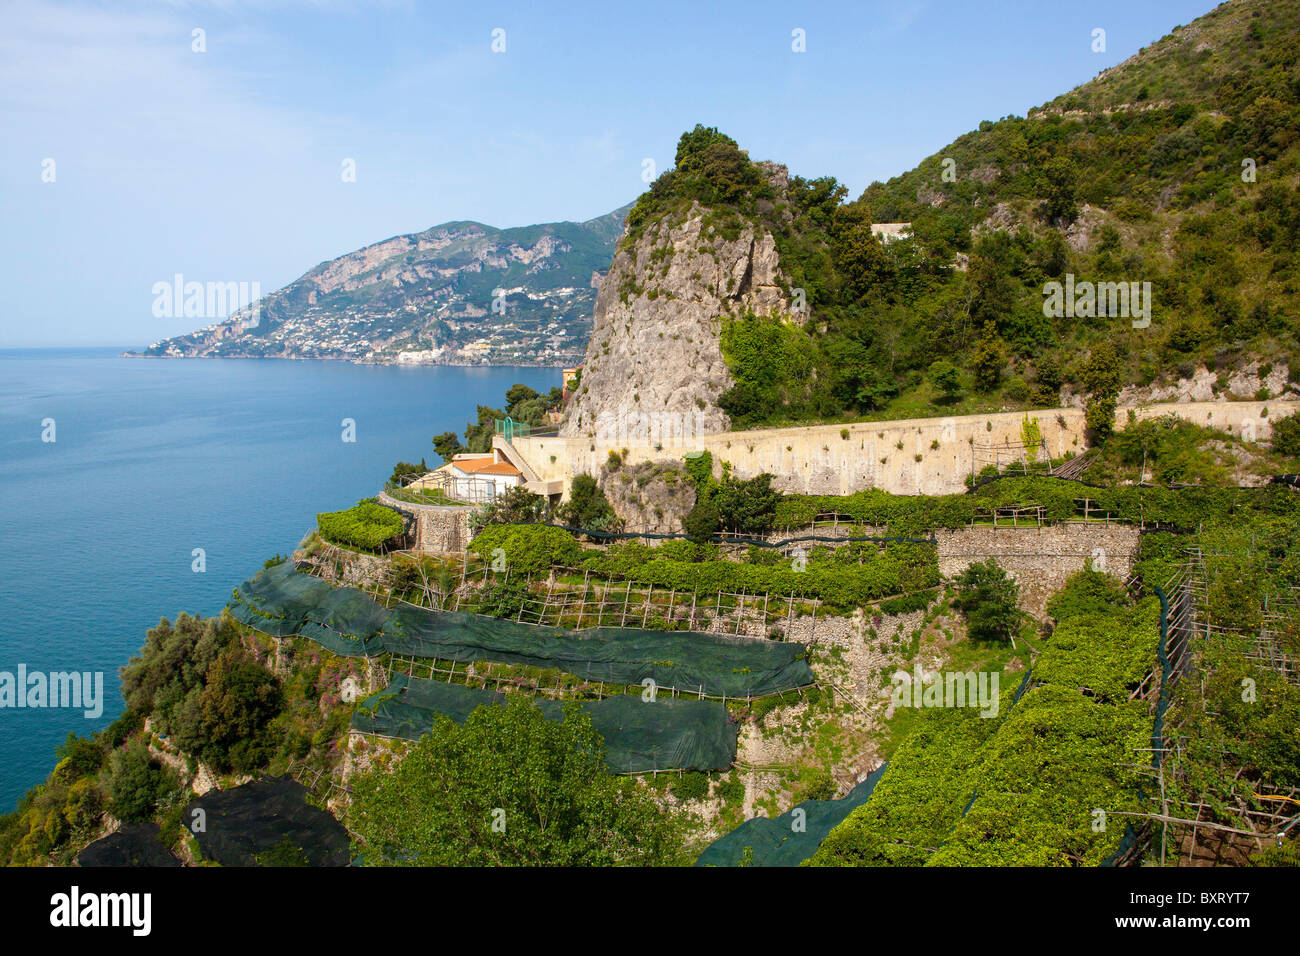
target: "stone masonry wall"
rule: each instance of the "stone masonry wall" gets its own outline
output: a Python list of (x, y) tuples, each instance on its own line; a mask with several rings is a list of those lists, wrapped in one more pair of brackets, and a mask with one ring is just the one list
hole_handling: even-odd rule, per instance
[[(624, 465), (680, 457), (690, 451), (709, 450), (716, 462), (729, 461), (736, 476), (744, 479), (766, 471), (777, 476), (773, 486), (788, 492), (840, 495), (872, 487), (895, 493), (936, 495), (962, 492), (966, 476), (990, 464), (1006, 464), (1020, 460), (1023, 411), (947, 418), (932, 418), (703, 434), (669, 430), (657, 433), (653, 417), (629, 415), (607, 436), (544, 436), (513, 439), (513, 445), (542, 481), (568, 481), (578, 473), (599, 474), (611, 451), (625, 450)], [(1273, 422), (1296, 412), (1298, 402), (1275, 401), (1175, 403), (1118, 409), (1116, 427), (1124, 428), (1130, 409), (1139, 420), (1171, 413), (1197, 424), (1216, 427), (1248, 440), (1268, 440)], [(1083, 409), (1062, 408), (1031, 411), (1052, 458), (1086, 450)]]
[(399, 511), (408, 518), (408, 529), (414, 521), (415, 549), (432, 553), (452, 553), (464, 551), (470, 539), (469, 518), (472, 507), (421, 505), (402, 501), (381, 493), (378, 497), (380, 503)]
[(1016, 579), (1020, 587), (1020, 605), (1036, 617), (1044, 617), (1047, 600), (1090, 558), (1096, 570), (1102, 570), (1122, 580), (1130, 573), (1139, 546), (1140, 530), (1130, 525), (1072, 523), (1034, 528), (973, 527), (937, 532), (939, 570), (946, 579), (958, 575), (971, 563), (993, 558)]

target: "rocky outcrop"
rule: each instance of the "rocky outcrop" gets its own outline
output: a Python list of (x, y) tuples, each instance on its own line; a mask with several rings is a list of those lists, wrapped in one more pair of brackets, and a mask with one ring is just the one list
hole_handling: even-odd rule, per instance
[[(710, 434), (728, 430), (730, 419), (717, 405), (718, 396), (733, 384), (718, 341), (727, 316), (788, 314), (790, 309), (773, 236), (750, 222), (726, 235), (709, 211), (694, 203), (689, 209), (649, 224), (635, 244), (621, 243), (597, 297), (581, 385), (567, 409), (560, 433), (567, 436), (600, 435), (614, 441), (657, 444), (666, 429), (672, 434)], [(784, 177), (783, 167), (764, 168), (777, 188)]]
[(600, 487), (626, 530), (653, 533), (673, 533), (683, 531), (683, 520), (695, 504), (696, 496), (695, 489), (680, 462), (664, 460), (601, 470)]

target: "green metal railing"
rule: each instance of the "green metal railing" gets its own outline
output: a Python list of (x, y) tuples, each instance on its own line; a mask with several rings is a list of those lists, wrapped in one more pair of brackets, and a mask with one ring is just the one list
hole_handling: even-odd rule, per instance
[(531, 433), (531, 428), (527, 423), (517, 422), (508, 416), (504, 419), (495, 419), (495, 433), (504, 437), (505, 441), (512, 442), (514, 437), (528, 438)]

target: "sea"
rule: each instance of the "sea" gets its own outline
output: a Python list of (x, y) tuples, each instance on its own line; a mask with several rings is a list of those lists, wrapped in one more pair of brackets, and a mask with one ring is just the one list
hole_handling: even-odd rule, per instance
[(182, 613), (218, 614), (235, 587), (275, 554), (288, 554), (314, 525), (316, 513), (345, 508), (379, 491), (398, 460), (440, 464), (430, 439), (446, 431), (462, 432), (480, 404), (500, 409), (509, 386), (519, 381), (542, 392), (560, 383), (560, 369), (501, 367), (393, 367), (321, 361), (124, 358), (116, 349), (0, 349), (0, 682), (6, 672), (103, 674), (102, 714), (89, 716), (84, 709), (0, 707), (0, 814), (11, 810), (25, 791), (43, 781), (56, 762), (55, 750), (70, 732), (85, 736), (109, 724), (123, 709), (117, 672), (144, 643), (146, 629)]

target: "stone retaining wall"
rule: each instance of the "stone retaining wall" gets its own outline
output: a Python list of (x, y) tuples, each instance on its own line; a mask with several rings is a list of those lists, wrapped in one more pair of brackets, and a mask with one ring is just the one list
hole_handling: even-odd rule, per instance
[[(639, 430), (605, 437), (543, 436), (512, 439), (513, 447), (542, 481), (562, 481), (566, 493), (570, 479), (578, 473), (599, 474), (611, 451), (622, 451), (625, 465), (680, 457), (690, 451), (709, 450), (716, 462), (729, 461), (737, 478), (746, 478), (768, 471), (777, 477), (773, 487), (789, 492), (841, 495), (867, 488), (880, 488), (893, 493), (935, 495), (964, 492), (966, 476), (990, 464), (1005, 466), (1022, 458), (1022, 424), (1035, 419), (1049, 455), (1054, 458), (1085, 451), (1084, 412), (1076, 407), (941, 418), (930, 418), (685, 435), (672, 433), (645, 438)], [(1130, 410), (1138, 420), (1172, 414), (1200, 425), (1220, 428), (1246, 440), (1269, 440), (1273, 421), (1296, 412), (1296, 401), (1268, 401), (1173, 403), (1118, 408), (1115, 426), (1125, 428)]]
[(1122, 580), (1131, 572), (1140, 541), (1139, 528), (1130, 525), (1070, 523), (1036, 528), (1008, 528), (976, 527), (937, 531), (939, 571), (948, 579), (960, 574), (970, 563), (983, 561), (992, 557), (1016, 579), (1020, 587), (1020, 605), (1038, 617), (1044, 616), (1047, 600), (1091, 559), (1094, 568), (1111, 574)]
[(464, 551), (471, 537), (469, 529), (469, 515), (474, 509), (470, 506), (441, 506), (416, 504), (393, 498), (382, 492), (378, 497), (379, 502), (404, 514), (408, 519), (408, 527), (414, 527), (414, 547), (418, 550), (434, 553), (455, 553)]

